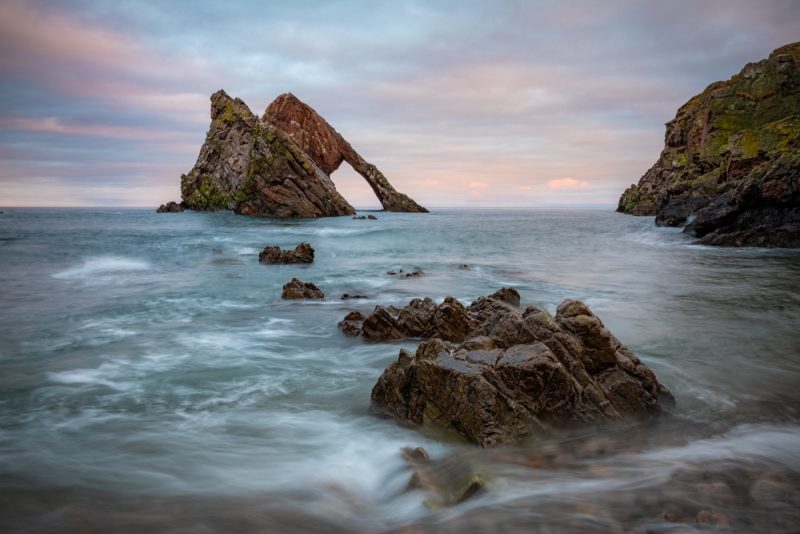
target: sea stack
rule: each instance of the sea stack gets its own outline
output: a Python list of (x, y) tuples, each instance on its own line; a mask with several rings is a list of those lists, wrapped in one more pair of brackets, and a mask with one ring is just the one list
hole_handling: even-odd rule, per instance
[(398, 193), (375, 166), (366, 162), (341, 135), (310, 107), (291, 94), (283, 94), (270, 105), (262, 118), (255, 116), (244, 102), (220, 90), (211, 96), (211, 124), (194, 168), (181, 177), (181, 194), (186, 208), (200, 211), (231, 210), (240, 214), (285, 218), (354, 215), (356, 210), (339, 194), (329, 175), (344, 161), (348, 162), (368, 181), (386, 210), (422, 212), (427, 211), (405, 195)]
[(729, 246), (800, 247), (800, 42), (777, 48), (767, 59), (746, 65), (741, 72), (730, 79), (712, 84), (681, 107), (674, 119), (666, 125), (665, 146), (657, 162), (642, 177), (637, 185), (632, 185), (621, 195), (617, 211), (638, 215), (656, 215), (656, 224), (666, 226), (685, 226), (684, 232), (699, 238), (700, 244)]

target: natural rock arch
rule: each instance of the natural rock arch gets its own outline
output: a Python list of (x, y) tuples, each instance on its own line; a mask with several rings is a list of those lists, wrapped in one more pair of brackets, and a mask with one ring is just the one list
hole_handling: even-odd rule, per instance
[(428, 211), (404, 194), (397, 192), (377, 167), (363, 159), (361, 155), (322, 117), (312, 108), (290, 93), (284, 93), (275, 99), (267, 108), (262, 118), (263, 122), (270, 124), (285, 132), (305, 153), (309, 155), (326, 174), (331, 175), (345, 161), (366, 180), (386, 211), (411, 212), (426, 212)]
[(211, 124), (193, 170), (181, 177), (181, 190), (184, 206), (197, 210), (220, 210), (229, 209), (241, 214), (281, 217), (313, 217), (355, 214), (354, 208), (339, 194), (329, 176), (346, 160), (368, 183), (386, 211), (423, 212), (427, 210), (405, 195), (396, 191), (377, 167), (363, 159), (343, 137), (314, 110), (290, 93), (279, 96), (267, 109), (262, 118), (256, 117), (242, 100), (232, 98), (221, 90), (211, 96)]

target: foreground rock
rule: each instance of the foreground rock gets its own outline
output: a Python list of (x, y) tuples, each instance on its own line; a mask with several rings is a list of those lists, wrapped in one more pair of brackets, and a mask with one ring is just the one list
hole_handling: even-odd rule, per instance
[(312, 263), (314, 259), (314, 249), (307, 243), (301, 243), (293, 250), (284, 251), (277, 246), (267, 246), (259, 253), (259, 262), (267, 264), (284, 264), (307, 263)]
[[(342, 161), (341, 149), (348, 148), (347, 161), (360, 162), (359, 172), (369, 181), (386, 208), (396, 211), (425, 211), (404, 195), (397, 193), (374, 165), (368, 164), (314, 111), (291, 95), (283, 95), (270, 105), (263, 119), (254, 115), (243, 101), (232, 98), (223, 91), (218, 91), (211, 96), (211, 124), (194, 168), (181, 177), (181, 195), (186, 206), (194, 210), (232, 210), (239, 214), (268, 216), (285, 218), (354, 215), (355, 209), (339, 194), (329, 176), (338, 165), (331, 165), (333, 160)], [(298, 114), (313, 113), (314, 121), (301, 119)]]
[(179, 203), (172, 201), (165, 203), (159, 206), (156, 211), (158, 213), (176, 213), (185, 211), (185, 207), (183, 203)]
[(640, 180), (625, 191), (619, 200), (618, 211), (638, 215), (655, 215), (657, 224), (667, 226), (686, 226), (684, 232), (699, 238), (702, 244), (732, 246), (800, 247), (800, 42), (776, 49), (766, 60), (746, 65), (742, 71), (727, 81), (716, 82), (682, 106), (674, 119), (667, 124), (664, 149), (658, 161)]
[(284, 299), (324, 299), (324, 294), (317, 286), (312, 283), (306, 283), (294, 277), (290, 282), (286, 283), (283, 287), (281, 298)]
[[(513, 442), (531, 433), (558, 426), (623, 419), (646, 419), (662, 414), (662, 402), (674, 402), (671, 393), (639, 359), (610, 333), (599, 319), (580, 301), (566, 300), (559, 306), (555, 317), (536, 307), (519, 308), (519, 295), (514, 289), (504, 288), (491, 296), (479, 298), (467, 308), (451, 297), (438, 306), (429, 299), (416, 299), (401, 309), (376, 307), (375, 311), (361, 321), (360, 332), (365, 338), (381, 340), (409, 337), (432, 338), (421, 343), (414, 354), (401, 350), (398, 360), (387, 367), (372, 391), (373, 404), (391, 415), (418, 424), (450, 428), (483, 447)], [(358, 327), (357, 316), (344, 321), (351, 332)]]

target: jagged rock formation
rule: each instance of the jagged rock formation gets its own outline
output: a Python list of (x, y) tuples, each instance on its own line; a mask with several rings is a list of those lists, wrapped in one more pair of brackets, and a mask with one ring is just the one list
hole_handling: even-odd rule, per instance
[(349, 336), (361, 334), (368, 339), (383, 340), (417, 337), (430, 338), (419, 345), (414, 356), (403, 348), (397, 361), (387, 367), (372, 390), (372, 403), (392, 416), (418, 424), (450, 428), (479, 445), (490, 446), (512, 442), (533, 432), (563, 425), (621, 419), (646, 419), (661, 414), (663, 402), (674, 402), (668, 389), (658, 382), (652, 371), (606, 329), (602, 322), (580, 301), (566, 300), (559, 306), (555, 317), (535, 306), (519, 309), (519, 294), (511, 288), (503, 288), (491, 296), (479, 298), (467, 308), (451, 297), (438, 306), (428, 299), (416, 299), (402, 309), (377, 308), (368, 317), (351, 312), (340, 325)]
[(685, 232), (700, 238), (700, 243), (712, 245), (790, 247), (800, 247), (800, 43), (793, 43), (777, 49), (766, 60), (749, 64), (730, 80), (714, 83), (681, 107), (674, 119), (667, 124), (664, 149), (658, 161), (640, 180), (625, 191), (619, 200), (618, 211), (638, 215), (656, 215), (656, 224), (668, 226), (686, 226)]
[(288, 250), (284, 251), (277, 246), (266, 246), (259, 254), (259, 262), (266, 264), (282, 264), (305, 263), (312, 263), (314, 259), (314, 250), (309, 243), (301, 243), (292, 250)]
[(323, 118), (313, 109), (290, 93), (285, 93), (276, 98), (268, 107), (263, 116), (263, 121), (274, 126), (287, 133), (298, 146), (313, 159), (326, 174), (330, 175), (345, 161), (368, 182), (385, 210), (400, 212), (427, 212), (427, 210), (405, 195), (396, 191), (376, 166), (365, 161), (357, 151)]
[[(356, 211), (337, 191), (328, 174), (339, 165), (331, 167), (325, 146), (309, 146), (310, 153), (300, 147), (293, 137), (302, 142), (319, 137), (319, 131), (307, 131), (293, 122), (284, 123), (258, 119), (240, 99), (234, 99), (221, 90), (211, 96), (211, 124), (194, 168), (181, 177), (181, 194), (186, 207), (196, 210), (232, 210), (243, 215), (260, 215), (287, 218), (353, 215)], [(385, 196), (387, 209), (399, 211), (424, 211), (424, 209), (403, 209), (402, 199), (406, 197), (397, 193), (374, 166), (369, 165), (313, 110), (292, 96), (283, 95), (276, 102), (291, 102), (292, 106), (282, 105), (280, 117), (292, 117), (294, 109), (311, 110), (323, 133), (335, 134), (337, 142), (349, 147), (348, 161), (362, 162), (361, 171), (376, 191)]]

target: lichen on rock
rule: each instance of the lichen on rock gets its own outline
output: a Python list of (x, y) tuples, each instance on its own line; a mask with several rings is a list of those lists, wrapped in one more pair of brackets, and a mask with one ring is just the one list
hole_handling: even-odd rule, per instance
[(673, 120), (666, 124), (665, 146), (656, 164), (634, 185), (625, 190), (619, 200), (617, 211), (637, 215), (655, 215), (657, 224), (665, 226), (684, 226), (693, 219), (701, 222), (689, 224), (684, 231), (699, 238), (702, 243), (715, 245), (791, 247), (800, 246), (800, 188), (797, 183), (800, 172), (800, 43), (793, 43), (777, 49), (765, 60), (749, 64), (729, 80), (714, 83), (681, 107)]

